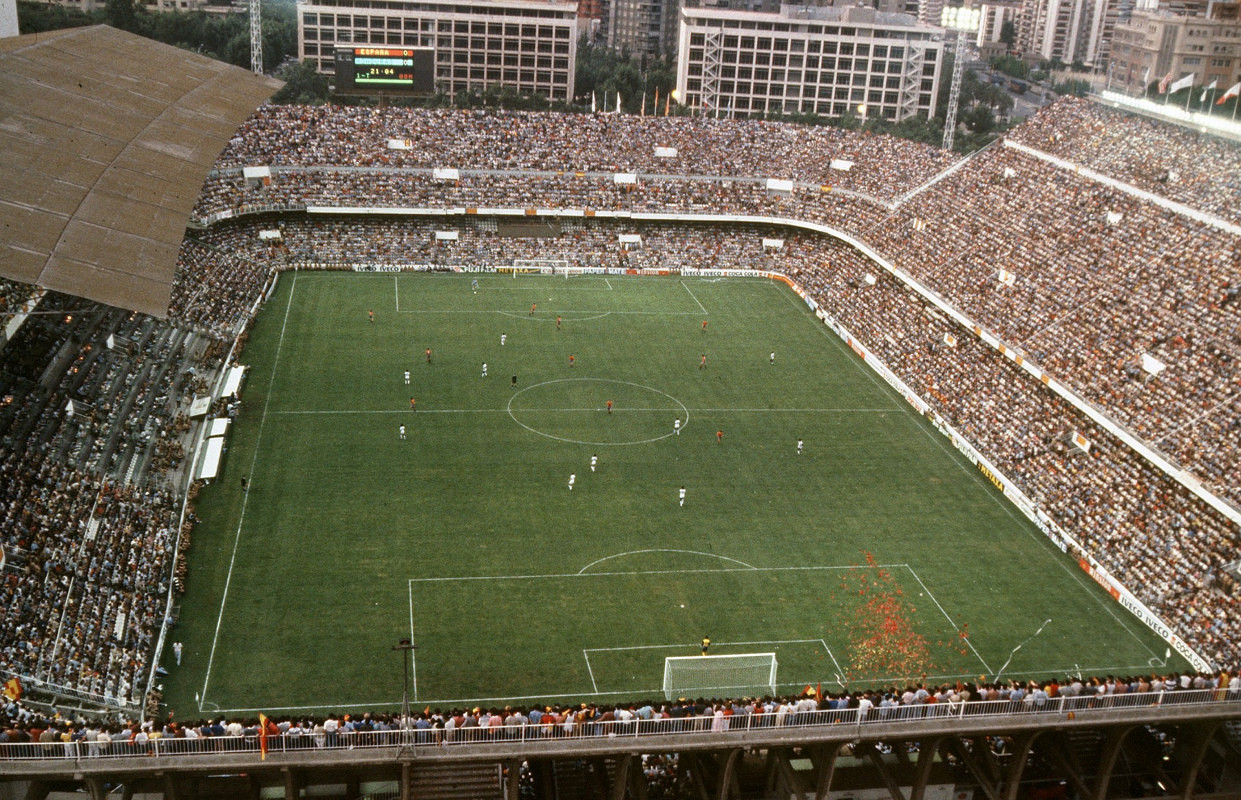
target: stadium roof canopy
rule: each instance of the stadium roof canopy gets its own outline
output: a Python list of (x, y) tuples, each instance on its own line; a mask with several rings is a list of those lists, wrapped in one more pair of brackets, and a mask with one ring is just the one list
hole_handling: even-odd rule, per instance
[(190, 213), (209, 169), (239, 125), (282, 84), (209, 58), (103, 26), (0, 39), (0, 276), (156, 316), (167, 316), (178, 251)]

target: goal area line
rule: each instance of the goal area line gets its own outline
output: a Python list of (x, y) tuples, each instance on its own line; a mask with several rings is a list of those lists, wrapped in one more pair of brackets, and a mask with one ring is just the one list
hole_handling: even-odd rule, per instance
[[(663, 583), (678, 576), (693, 580), (682, 584), (688, 592), (709, 593), (717, 581), (766, 580), (793, 581), (789, 588), (805, 598), (824, 592), (823, 578), (859, 570), (885, 569), (906, 574), (907, 586), (925, 591), (929, 601), (919, 613), (927, 623), (960, 632), (960, 628), (908, 563), (871, 565), (798, 565), (779, 567), (723, 567), (616, 570), (593, 572), (427, 577), (406, 579), (410, 638), (417, 645), (420, 635), (439, 642), (451, 621), (443, 620), (443, 609), (488, 604), (478, 593), (500, 592), (520, 609), (534, 603), (547, 584), (557, 586), (569, 599), (557, 615), (543, 616), (531, 611), (536, 628), (573, 624), (581, 627), (582, 659), (575, 668), (569, 665), (535, 697), (662, 695), (662, 687), (653, 684), (664, 669), (664, 655), (698, 655), (699, 646), (695, 637), (678, 644), (644, 644), (621, 632), (620, 640), (607, 641), (607, 634), (590, 620), (664, 619), (666, 629), (685, 635), (684, 625), (698, 626), (691, 616), (679, 617), (676, 604), (666, 609), (670, 597), (639, 591), (648, 580)], [(841, 662), (842, 641), (820, 635), (823, 626), (815, 624), (806, 629), (796, 618), (786, 617), (772, 633), (792, 634), (781, 638), (744, 637), (712, 643), (712, 656), (779, 648), (780, 669), (788, 670), (775, 678), (779, 685), (831, 682), (844, 685), (850, 668)], [(412, 655), (411, 694), (418, 703), (430, 696), (454, 695), (451, 676), (446, 676), (436, 661), (428, 674), (428, 662), (415, 651)], [(972, 657), (979, 666), (963, 668), (973, 674), (992, 672), (976, 650)], [(564, 587), (597, 585), (601, 581), (613, 584), (583, 591)], [(469, 603), (458, 603), (444, 593), (469, 595)], [(592, 598), (590, 608), (571, 604), (578, 598)]]
[[(200, 702), (198, 708), (201, 714), (256, 714), (260, 712), (288, 712), (341, 711), (345, 709), (399, 709), (401, 704), (400, 696), (384, 701), (339, 701), (334, 703), (284, 706), (268, 704), (253, 706), (222, 707), (212, 702)], [(474, 705), (486, 703), (556, 700), (578, 700), (588, 698), (632, 696), (635, 692), (626, 690), (614, 692), (576, 692), (564, 694), (548, 694), (454, 697), (419, 699), (420, 704), (433, 706)], [(1153, 668), (1162, 668), (1162, 663), (1147, 663), (1134, 665), (1075, 665), (1069, 670), (1061, 670), (1067, 675), (1126, 675), (1147, 673)], [(927, 685), (978, 679), (978, 674), (961, 672), (924, 675)], [(867, 686), (905, 686), (909, 676), (880, 676), (857, 684)], [(1039, 670), (1025, 670), (1006, 673), (1008, 678), (1047, 678), (1054, 668)], [(799, 681), (778, 681), (778, 687), (799, 688), (811, 683), (810, 679)], [(651, 688), (645, 695), (651, 698), (659, 697), (659, 688)], [(830, 685), (836, 690), (844, 690), (839, 683), (833, 679)], [(826, 693), (829, 681), (822, 681)], [(676, 645), (683, 648), (690, 645)]]

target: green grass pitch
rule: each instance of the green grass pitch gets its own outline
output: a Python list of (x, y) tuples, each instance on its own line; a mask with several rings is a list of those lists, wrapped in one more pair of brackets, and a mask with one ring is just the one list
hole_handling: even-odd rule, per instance
[(414, 704), (659, 696), (665, 656), (696, 655), (701, 637), (711, 636), (713, 653), (776, 652), (781, 689), (915, 677), (869, 673), (856, 665), (857, 570), (869, 554), (889, 571), (913, 628), (929, 643), (929, 680), (1069, 672), (1130, 673), (1162, 664), (1166, 648), (1022, 518), (971, 465), (833, 336), (787, 286), (764, 279), (509, 276), (461, 275), (286, 273), (256, 323), (241, 360), (251, 367), (220, 478), (200, 494), (187, 591), (173, 637), (186, 645), (182, 667), (167, 657), (166, 699), (180, 717), (256, 710), (398, 708), (403, 664), (391, 645), (412, 634)]

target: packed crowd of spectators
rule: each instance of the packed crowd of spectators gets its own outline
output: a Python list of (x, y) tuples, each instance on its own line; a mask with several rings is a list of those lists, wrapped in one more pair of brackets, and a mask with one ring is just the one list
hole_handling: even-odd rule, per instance
[[(665, 175), (773, 178), (851, 190), (888, 200), (934, 176), (959, 157), (926, 145), (863, 132), (762, 121), (604, 114), (571, 114), (443, 109), (371, 108), (324, 106), (265, 106), (240, 128), (216, 164), (220, 169), (253, 166), (364, 166), (575, 172), (618, 172)], [(389, 140), (408, 141), (408, 149), (389, 149)], [(853, 162), (850, 170), (833, 169), (832, 162)]]
[(243, 213), (302, 210), (308, 206), (386, 208), (537, 208), (570, 209), (594, 212), (651, 212), (658, 213), (756, 215), (812, 221), (857, 233), (879, 222), (888, 207), (874, 200), (813, 185), (798, 184), (790, 191), (772, 191), (762, 179), (644, 177), (631, 184), (617, 184), (613, 174), (533, 173), (517, 175), (461, 171), (459, 181), (437, 180), (431, 170), (412, 171), (329, 167), (289, 167), (276, 169), (269, 183), (247, 182), (238, 171), (217, 173), (206, 181), (194, 214), (208, 223)]
[[(823, 307), (994, 463), (1100, 563), (1206, 656), (1228, 664), (1241, 657), (1241, 625), (1236, 621), (1238, 586), (1223, 567), (1241, 554), (1241, 531), (988, 345), (962, 331), (921, 299), (848, 247), (819, 241), (801, 247), (807, 258), (796, 277)], [(1085, 453), (1071, 441), (1076, 432), (1093, 444)]]
[(1176, 127), (1104, 107), (1090, 101), (1069, 96), (1045, 109), (1011, 134), (1016, 141), (1123, 181), (1155, 194), (1223, 217), (1235, 223), (1241, 222), (1241, 147), (1191, 129)]
[[(921, 682), (855, 690), (808, 692), (785, 696), (643, 700), (628, 702), (486, 707), (430, 708), (403, 715), (380, 713), (274, 716), (264, 724), (257, 718), (228, 717), (181, 722), (170, 717), (162, 722), (155, 720), (104, 723), (82, 720), (48, 719), (17, 703), (7, 703), (0, 721), (0, 745), (25, 745), (0, 749), (0, 757), (98, 757), (150, 753), (156, 747), (167, 753), (215, 753), (258, 750), (263, 732), (268, 750), (368, 747), (412, 741), (416, 745), (451, 746), (455, 743), (629, 735), (639, 732), (724, 734), (730, 731), (815, 725), (857, 720), (861, 722), (916, 719), (940, 713), (970, 714), (972, 704), (1003, 703), (1010, 713), (1033, 713), (1060, 708), (1065, 701), (1088, 709), (1091, 700), (1143, 693), (1162, 703), (1176, 703), (1178, 693), (1209, 690), (1215, 699), (1241, 700), (1241, 677), (1226, 671), (1216, 674), (1175, 673), (1128, 676), (1081, 676), (928, 684)], [(676, 775), (676, 756), (643, 763), (645, 778), (663, 784)]]
[[(197, 213), (205, 218), (261, 207), (347, 206), (560, 208), (697, 214), (731, 213), (814, 221), (857, 235), (961, 310), (1235, 503), (1241, 499), (1241, 386), (1236, 379), (1241, 282), (1235, 236), (1008, 148), (995, 147), (893, 210), (884, 205), (954, 162), (926, 156), (923, 148), (862, 134), (749, 121), (624, 116), (280, 107), (263, 110), (240, 131), (204, 190)], [(1152, 191), (1180, 186), (1181, 191), (1164, 193), (1230, 219), (1241, 213), (1235, 170), (1213, 173), (1213, 165), (1241, 161), (1241, 149), (1067, 97), (1015, 132), (1015, 139), (1072, 159), (1081, 138), (1085, 162)], [(1125, 154), (1130, 135), (1158, 155), (1161, 180), (1142, 181), (1142, 162)], [(773, 164), (790, 165), (781, 176), (797, 181), (792, 192), (770, 191), (764, 179)], [(242, 180), (240, 165), (275, 164), (270, 183)], [(636, 185), (615, 184), (611, 171), (639, 171)], [(460, 168), (457, 182), (434, 178), (433, 167)], [(1145, 355), (1168, 367), (1156, 376), (1143, 369)], [(409, 149), (388, 150), (388, 139), (408, 140)], [(676, 158), (657, 158), (655, 148), (676, 148)], [(831, 168), (832, 160), (853, 162), (848, 171)], [(498, 174), (487, 170), (539, 171), (535, 174)]]
[(278, 259), (280, 249), (274, 244), (263, 247), (247, 246), (244, 256), (225, 247), (216, 249), (196, 236), (186, 236), (181, 245), (169, 311), (169, 315), (179, 323), (218, 340), (231, 338), (239, 333), (248, 323), (256, 301), (274, 271), (282, 267)]
[[(368, 263), (502, 264), (541, 258), (581, 266), (772, 268), (790, 275), (1040, 504), (1044, 512), (1199, 650), (1221, 664), (1241, 663), (1241, 639), (1232, 580), (1222, 568), (1241, 551), (1238, 529), (987, 346), (957, 328), (856, 252), (827, 239), (785, 228), (561, 220), (556, 237), (503, 236), (486, 217), (410, 221), (288, 215), (222, 222), (188, 237), (182, 248), (169, 325), (116, 312), (112, 328), (75, 321), (29, 323), (4, 352), (38, 371), (70, 351), (51, 392), (5, 372), (0, 417), (0, 523), (6, 554), (0, 632), (5, 668), (107, 696), (132, 699), (145, 672), (172, 566), (174, 495), (156, 480), (129, 484), (127, 467), (156, 451), (164, 455), (158, 473), (180, 467), (176, 447), (159, 447), (191, 389), (171, 365), (191, 360), (189, 329), (222, 343), (241, 332), (274, 269)], [(385, 109), (279, 107), (264, 109), (238, 133), (203, 192), (197, 213), (205, 220), (259, 207), (300, 208), (306, 205), (561, 208), (747, 214), (815, 221), (857, 233), (900, 267), (1236, 501), (1241, 500), (1241, 392), (1237, 377), (1239, 273), (1235, 238), (1007, 148), (993, 148), (893, 210), (887, 204), (955, 163), (954, 157), (886, 137), (748, 121)], [(1146, 180), (1111, 132), (1113, 113), (1062, 100), (1015, 138), (1235, 220), (1236, 197), (1193, 170), (1195, 138), (1152, 123), (1127, 122), (1168, 175)], [(241, 165), (276, 166), (267, 184), (241, 179)], [(111, 330), (133, 343), (120, 358), (102, 343)], [(767, 176), (798, 181), (792, 193), (769, 191)], [(1157, 376), (1142, 370), (1143, 353), (1168, 366)], [(461, 168), (460, 181), (436, 179), (434, 167)], [(627, 187), (611, 180), (618, 170), (645, 176)], [(1075, 432), (1095, 443), (1085, 454), (1068, 441)], [(89, 410), (85, 417), (63, 414), (69, 398)], [(456, 229), (457, 241), (436, 241), (435, 231)], [(641, 235), (641, 246), (622, 245), (621, 233)], [(409, 140), (409, 149), (388, 149), (388, 139)], [(496, 174), (482, 170), (532, 170), (540, 174)], [(1237, 149), (1215, 144), (1229, 164)], [(655, 148), (676, 148), (675, 158), (657, 157)], [(832, 169), (832, 159), (853, 162), (850, 170)], [(782, 248), (765, 247), (763, 238), (785, 239)], [(26, 291), (5, 284), (5, 298)]]
[(124, 704), (141, 700), (154, 643), (164, 617), (176, 523), (176, 478), (184, 460), (173, 436), (184, 431), (181, 408), (197, 385), (184, 368), (196, 350), (191, 335), (160, 320), (52, 293), (4, 345), (4, 367), (0, 371), (0, 541), (5, 557), (0, 579), (0, 669), (56, 688), (63, 693)]
[(0, 278), (0, 313), (11, 313), (20, 309), (34, 293), (34, 288), (28, 285)]
[[(787, 234), (783, 228), (767, 225), (737, 226), (745, 235), (704, 236), (697, 227), (683, 224), (642, 225), (622, 220), (562, 220), (544, 228), (554, 237), (503, 235), (493, 219), (466, 218), (454, 220), (351, 218), (334, 216), (310, 218), (293, 216), (270, 225), (282, 235), (277, 246), (259, 242), (255, 223), (220, 224), (202, 236), (203, 246), (221, 252), (226, 251), (243, 260), (260, 260), (266, 252), (274, 250), (287, 268), (348, 268), (365, 265), (433, 265), (447, 267), (508, 266), (521, 261), (561, 262), (572, 267), (648, 269), (714, 268), (782, 270), (791, 265), (780, 248), (763, 246), (763, 238), (775, 240)], [(436, 232), (453, 234), (458, 238), (437, 240)], [(641, 241), (623, 243), (620, 237), (637, 235)]]
[[(1167, 452), (1235, 502), (1241, 501), (1241, 425), (1235, 409), (1241, 397), (1236, 365), (1241, 362), (1241, 303), (1234, 302), (1241, 280), (1235, 237), (1008, 148), (995, 148), (903, 206), (863, 237), (901, 268), (955, 306), (1158, 448)], [(1152, 356), (1168, 368), (1156, 376), (1143, 369), (1143, 355)]]

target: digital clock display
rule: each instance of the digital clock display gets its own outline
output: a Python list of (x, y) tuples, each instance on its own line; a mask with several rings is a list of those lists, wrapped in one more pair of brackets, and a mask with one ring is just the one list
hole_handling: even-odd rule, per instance
[(392, 91), (415, 93), (432, 93), (434, 89), (434, 50), (420, 48), (361, 47), (336, 49), (336, 86), (338, 92), (347, 93), (352, 90), (365, 92)]

